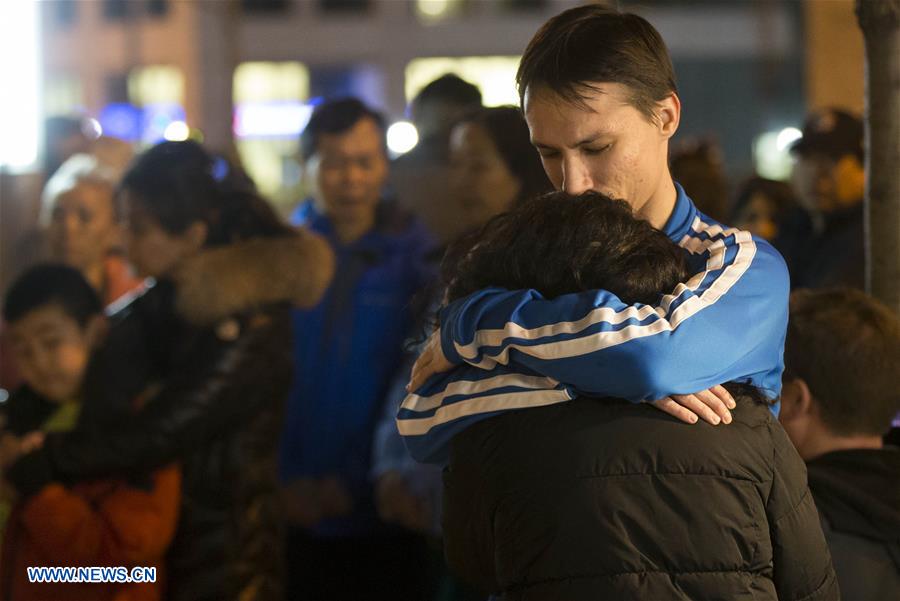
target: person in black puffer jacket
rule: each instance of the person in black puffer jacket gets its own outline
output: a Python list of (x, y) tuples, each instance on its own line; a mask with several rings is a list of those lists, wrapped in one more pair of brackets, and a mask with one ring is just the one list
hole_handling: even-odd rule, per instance
[[(443, 532), (448, 563), (456, 573), (484, 591), (506, 600), (667, 599), (838, 599), (840, 593), (801, 460), (761, 393), (747, 384), (726, 384), (737, 401), (731, 425), (685, 424), (649, 405), (588, 398), (507, 412), (475, 424), (453, 437), (445, 475)], [(607, 289), (628, 304), (657, 302), (660, 293), (687, 279), (683, 252), (663, 234), (632, 215), (628, 205), (590, 192), (578, 198), (555, 192), (490, 221), (478, 236), (463, 242), (462, 260), (445, 268), (448, 301), (490, 285), (536, 289), (547, 298), (587, 289)]]
[[(155, 277), (145, 292), (116, 306), (106, 341), (92, 359), (87, 378), (83, 422), (100, 426), (47, 437), (42, 449), (22, 456), (6, 475), (23, 495), (38, 489), (50, 478), (69, 482), (128, 473), (178, 460), (183, 465), (183, 495), (178, 531), (168, 556), (166, 600), (282, 600), (283, 571), (280, 564), (282, 529), (276, 486), (276, 454), (282, 411), (291, 375), (289, 306), (314, 306), (326, 289), (333, 271), (333, 257), (326, 243), (313, 234), (296, 232), (283, 225), (251, 186), (193, 142), (163, 143), (142, 154), (125, 176), (118, 195), (129, 230), (129, 256), (142, 275)], [(124, 414), (116, 410), (138, 398), (146, 404), (133, 420), (104, 425), (104, 416)]]

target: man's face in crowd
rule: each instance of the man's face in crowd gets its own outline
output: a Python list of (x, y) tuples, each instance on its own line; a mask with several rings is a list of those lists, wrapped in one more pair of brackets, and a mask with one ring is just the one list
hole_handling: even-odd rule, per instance
[(822, 153), (812, 152), (798, 157), (793, 173), (793, 183), (801, 203), (806, 210), (815, 213), (826, 213), (855, 205), (863, 199), (865, 182), (864, 167), (854, 155), (845, 155), (838, 160)]
[(532, 142), (540, 153), (547, 175), (556, 188), (572, 194), (593, 190), (614, 198), (628, 200), (638, 216), (646, 216), (642, 211), (666, 175), (668, 139), (677, 127), (678, 113), (663, 115), (668, 127), (655, 124), (628, 102), (628, 88), (621, 83), (596, 83), (593, 90), (587, 91), (583, 104), (569, 102), (546, 88), (527, 89), (524, 102), (525, 116), (530, 130)]
[(388, 163), (383, 144), (383, 133), (373, 119), (366, 117), (341, 134), (322, 134), (318, 139), (316, 153), (308, 160), (307, 169), (314, 182), (316, 199), (324, 208), (325, 213), (335, 222), (354, 223), (372, 219), (388, 174)]
[(49, 304), (30, 311), (10, 326), (11, 350), (24, 381), (38, 393), (53, 402), (59, 403), (74, 400), (78, 395), (92, 346), (99, 335), (100, 323), (102, 319), (98, 316), (84, 328), (56, 304)]

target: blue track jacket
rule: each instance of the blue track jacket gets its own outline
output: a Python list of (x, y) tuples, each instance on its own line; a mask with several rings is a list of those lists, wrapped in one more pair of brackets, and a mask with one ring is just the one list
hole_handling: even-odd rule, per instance
[(628, 305), (603, 289), (545, 299), (536, 290), (485, 289), (450, 304), (441, 311), (441, 344), (447, 358), (460, 366), (450, 372), (435, 375), (402, 402), (396, 422), (412, 455), (420, 461), (443, 463), (446, 459), (448, 441), (470, 424), (508, 410), (540, 406), (571, 400), (577, 396), (616, 397), (636, 402), (656, 400), (672, 394), (689, 394), (730, 381), (750, 382), (774, 399), (780, 394), (784, 342), (788, 316), (789, 276), (781, 255), (766, 241), (752, 237), (750, 233), (723, 226), (699, 212), (678, 184), (675, 208), (663, 231), (686, 251), (693, 276), (662, 298), (657, 305)]

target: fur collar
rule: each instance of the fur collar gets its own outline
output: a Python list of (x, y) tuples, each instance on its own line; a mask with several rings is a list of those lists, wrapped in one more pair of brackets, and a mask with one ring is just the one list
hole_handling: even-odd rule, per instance
[(328, 244), (322, 237), (307, 231), (299, 231), (295, 236), (253, 239), (205, 251), (187, 260), (178, 269), (173, 278), (176, 284), (176, 310), (187, 320), (198, 325), (210, 325), (235, 314), (273, 303), (288, 302), (298, 308), (310, 308), (319, 302), (330, 284), (334, 271), (334, 256)]

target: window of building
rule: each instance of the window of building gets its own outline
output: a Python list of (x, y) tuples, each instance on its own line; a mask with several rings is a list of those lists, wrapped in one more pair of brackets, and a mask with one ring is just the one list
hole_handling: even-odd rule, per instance
[(83, 92), (81, 78), (71, 74), (55, 73), (47, 75), (43, 83), (43, 96), (44, 114), (49, 115), (67, 115), (81, 112), (84, 108), (83, 103)]
[(249, 62), (238, 65), (233, 78), (234, 128), (237, 149), (243, 165), (262, 193), (281, 207), (288, 207), (300, 198), (298, 155), (300, 134), (311, 116), (313, 108), (308, 102), (310, 86), (310, 75), (306, 66), (298, 62)]

